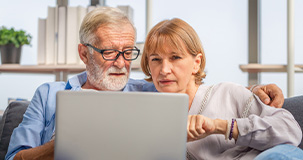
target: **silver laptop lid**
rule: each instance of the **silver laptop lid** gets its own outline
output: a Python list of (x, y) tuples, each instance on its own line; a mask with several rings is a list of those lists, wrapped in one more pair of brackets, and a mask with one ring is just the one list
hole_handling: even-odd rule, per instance
[(55, 152), (55, 159), (92, 160), (98, 159), (111, 160), (121, 159), (142, 160), (181, 160), (185, 159), (186, 153), (186, 132), (188, 108), (188, 97), (186, 94), (166, 93), (128, 92), (108, 92), (86, 91), (58, 91), (57, 96), (56, 125)]

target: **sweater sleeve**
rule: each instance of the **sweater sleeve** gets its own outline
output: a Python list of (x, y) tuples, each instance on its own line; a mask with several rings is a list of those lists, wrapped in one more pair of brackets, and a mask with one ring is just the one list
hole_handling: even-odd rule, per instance
[[(237, 145), (246, 146), (259, 150), (265, 150), (279, 144), (290, 144), (298, 146), (300, 142), (302, 137), (302, 133), (301, 129), (299, 125), (290, 112), (282, 108), (276, 108), (268, 106), (261, 102), (261, 100), (256, 96), (251, 97), (251, 93), (246, 93), (248, 91), (244, 91), (245, 93), (241, 93), (246, 96), (246, 102), (248, 102), (249, 98), (253, 98), (251, 105), (248, 111), (248, 116), (244, 118), (238, 118), (236, 119), (239, 131), (239, 135), (236, 143)], [(248, 104), (242, 104), (242, 108), (247, 105)]]

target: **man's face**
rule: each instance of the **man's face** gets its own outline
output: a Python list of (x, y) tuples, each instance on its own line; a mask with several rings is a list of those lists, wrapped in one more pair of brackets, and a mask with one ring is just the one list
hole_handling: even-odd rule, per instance
[[(130, 70), (130, 66), (131, 62), (124, 59), (122, 55), (119, 56), (117, 60), (113, 61), (108, 61), (104, 60), (101, 54), (93, 50), (93, 54), (88, 56), (88, 62), (86, 66), (87, 70), (89, 84), (93, 86), (91, 87), (100, 90), (110, 90), (117, 91), (123, 89), (126, 84), (128, 80)], [(103, 26), (99, 27), (96, 33), (99, 38), (101, 43), (99, 45), (97, 44), (94, 46), (100, 49), (115, 49), (121, 51), (128, 49), (132, 49), (134, 46), (135, 38), (135, 34), (134, 30), (131, 25), (127, 24), (126, 26), (125, 24), (118, 27), (109, 27)]]

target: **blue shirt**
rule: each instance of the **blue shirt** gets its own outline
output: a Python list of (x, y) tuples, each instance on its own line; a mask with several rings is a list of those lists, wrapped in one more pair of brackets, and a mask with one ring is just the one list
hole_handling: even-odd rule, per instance
[[(17, 152), (24, 149), (33, 148), (44, 144), (49, 142), (55, 129), (55, 123), (56, 101), (56, 93), (61, 90), (75, 90), (73, 91), (81, 90), (81, 86), (86, 82), (87, 78), (86, 72), (83, 72), (69, 79), (67, 83), (63, 82), (56, 82), (46, 83), (39, 86), (34, 95), (24, 115), (23, 120), (18, 127), (14, 129), (11, 138), (6, 157), (4, 158), (7, 160), (13, 160), (13, 159)], [(147, 81), (143, 80), (137, 80), (129, 79), (128, 83), (125, 86), (122, 91), (125, 92), (132, 91), (155, 92), (157, 91), (152, 83), (148, 83)]]

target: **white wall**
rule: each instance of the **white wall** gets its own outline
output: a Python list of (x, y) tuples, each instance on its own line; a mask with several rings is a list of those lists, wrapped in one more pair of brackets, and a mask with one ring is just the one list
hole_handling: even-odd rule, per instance
[[(247, 73), (242, 73), (238, 65), (247, 63), (248, 47), (248, 37), (247, 33), (248, 29), (247, 19), (248, 15), (247, 11), (248, 5), (247, 1), (239, 0), (222, 0), (210, 1), (205, 0), (199, 1), (193, 0), (181, 1), (183, 0), (173, 1), (168, 1), (154, 0), (153, 25), (164, 19), (170, 19), (176, 17), (183, 19), (193, 26), (199, 35), (205, 50), (206, 56), (206, 68), (207, 74), (205, 82), (207, 84), (212, 84), (224, 81), (231, 81), (245, 85), (247, 84)], [(174, 7), (168, 7), (172, 2)]]
[[(152, 24), (154, 25), (164, 19), (170, 19), (176, 17), (180, 18), (192, 25), (199, 35), (205, 50), (207, 60), (206, 69), (207, 73), (206, 84), (213, 84), (225, 81), (232, 81), (243, 85), (247, 85), (247, 73), (243, 73), (239, 68), (239, 64), (247, 64), (248, 58), (248, 0), (218, 0), (214, 1), (204, 0), (164, 0), (153, 0), (153, 15)], [(32, 46), (24, 46), (22, 53), (21, 64), (26, 65), (31, 65), (36, 64), (37, 36), (37, 26), (38, 18), (46, 18), (47, 14), (47, 6), (56, 6), (56, 0), (9, 0), (11, 1), (0, 0), (0, 25), (4, 25), (8, 27), (14, 27), (17, 29), (23, 29), (33, 35)], [(266, 1), (261, 1), (262, 21), (261, 28), (262, 32), (261, 41), (262, 64), (286, 64), (286, 0), (268, 0)], [(40, 84), (54, 80), (54, 76), (45, 74), (18, 74), (0, 73), (0, 110), (6, 107), (8, 97), (17, 97), (31, 99), (35, 90)], [(107, 0), (107, 5), (115, 7), (118, 5), (131, 5), (134, 9), (134, 22), (138, 32), (138, 41), (143, 41), (145, 36), (145, 0)], [(303, 41), (303, 22), (302, 18), (303, 12), (303, 1), (296, 0), (295, 3), (295, 27), (296, 43), (295, 47), (296, 64), (303, 63), (303, 46), (301, 45)], [(261, 73), (261, 83), (277, 83), (282, 89), (286, 97), (286, 73)], [(302, 74), (297, 73), (295, 77), (295, 95), (303, 95)], [(69, 0), (69, 6), (87, 6), (91, 0)], [(132, 73), (131, 76), (135, 78), (143, 78), (143, 73)]]
[[(265, 1), (261, 1), (261, 27), (260, 25), (261, 33), (261, 44), (260, 48), (261, 56), (261, 64), (287, 64), (287, 0), (267, 0)], [(295, 64), (303, 64), (303, 17), (302, 19), (303, 11), (303, 0), (295, 0), (295, 39)], [(287, 73), (261, 73), (261, 80), (260, 78), (262, 84), (275, 83), (282, 89), (285, 97), (287, 96)], [(294, 95), (303, 95), (303, 73), (295, 73), (295, 91)]]

